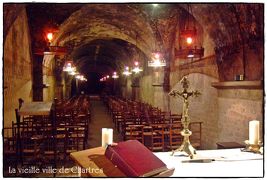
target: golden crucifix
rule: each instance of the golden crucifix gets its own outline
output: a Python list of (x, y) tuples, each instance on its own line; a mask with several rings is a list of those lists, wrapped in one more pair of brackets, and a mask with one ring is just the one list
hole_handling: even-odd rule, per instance
[(176, 90), (172, 90), (169, 94), (170, 96), (177, 97), (181, 97), (183, 100), (183, 107), (182, 120), (183, 130), (181, 131), (181, 135), (184, 137), (182, 145), (177, 149), (172, 152), (172, 154), (173, 156), (175, 152), (179, 151), (187, 153), (191, 159), (193, 159), (195, 154), (196, 154), (196, 151), (190, 142), (189, 137), (192, 133), (189, 129), (190, 120), (188, 112), (189, 106), (188, 98), (192, 96), (193, 98), (194, 96), (196, 97), (200, 95), (200, 92), (196, 90), (197, 91), (188, 91), (189, 86), (189, 82), (187, 79), (187, 77), (183, 77), (181, 81), (180, 81), (182, 85), (183, 89), (184, 90), (180, 92)]

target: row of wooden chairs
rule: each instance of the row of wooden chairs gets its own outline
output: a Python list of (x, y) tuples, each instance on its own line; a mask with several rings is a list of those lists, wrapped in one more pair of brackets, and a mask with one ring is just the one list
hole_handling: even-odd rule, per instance
[(80, 97), (80, 96), (64, 102), (62, 101), (55, 104), (55, 109), (54, 118), (46, 116), (33, 116), (21, 117), (21, 122), (16, 123), (12, 122), (12, 127), (4, 127), (4, 161), (8, 163), (12, 163), (17, 166), (18, 164), (25, 165), (38, 165), (42, 166), (51, 164), (54, 165), (58, 162), (67, 159), (71, 152), (82, 150), (86, 148), (88, 137), (88, 127), (90, 120), (90, 105), (88, 97)]
[[(124, 140), (131, 139), (136, 139), (144, 144), (153, 151), (161, 151), (174, 149), (181, 145), (183, 139), (180, 133), (182, 130), (181, 115), (175, 114), (170, 113), (172, 112), (163, 112), (158, 108), (153, 107), (147, 104), (123, 99), (111, 96), (105, 98), (109, 100), (104, 100), (106, 103), (113, 120), (118, 130), (123, 137)], [(201, 148), (201, 136), (202, 122), (193, 122), (190, 124), (190, 128), (194, 132), (190, 138), (192, 145), (196, 148)]]

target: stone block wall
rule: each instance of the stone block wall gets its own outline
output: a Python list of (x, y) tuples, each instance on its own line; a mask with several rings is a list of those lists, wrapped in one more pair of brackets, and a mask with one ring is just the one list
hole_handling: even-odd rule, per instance
[(147, 76), (143, 76), (140, 81), (140, 100), (141, 102), (145, 102), (149, 104), (154, 105), (154, 90), (152, 84), (152, 76), (150, 75), (145, 75)]
[(15, 108), (18, 108), (18, 99), (21, 98), (26, 102), (32, 101), (32, 63), (30, 49), (30, 36), (28, 26), (27, 14), (25, 9), (23, 9), (16, 19), (14, 23), (10, 28), (6, 36), (4, 47), (4, 59), (3, 63), (4, 79), (4, 88), (3, 92), (4, 98), (4, 126), (6, 127), (11, 126), (11, 121), (16, 121), (15, 116)]
[(260, 136), (262, 139), (263, 133), (263, 91), (255, 89), (230, 89), (226, 90), (219, 90), (218, 105), (218, 126), (220, 127), (218, 133), (219, 134), (218, 141), (234, 141), (242, 143), (249, 138), (249, 121), (256, 119), (260, 121)]

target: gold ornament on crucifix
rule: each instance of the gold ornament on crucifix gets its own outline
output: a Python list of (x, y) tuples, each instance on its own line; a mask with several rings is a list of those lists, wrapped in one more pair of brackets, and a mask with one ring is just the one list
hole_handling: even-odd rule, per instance
[(191, 159), (193, 159), (196, 152), (195, 148), (191, 145), (189, 138), (189, 137), (192, 133), (189, 129), (190, 120), (188, 112), (189, 107), (189, 103), (188, 98), (192, 96), (192, 97), (196, 97), (200, 95), (201, 93), (198, 91), (188, 91), (189, 85), (189, 81), (188, 81), (186, 76), (184, 76), (180, 82), (182, 85), (183, 89), (184, 90), (180, 92), (177, 90), (172, 90), (169, 94), (170, 96), (175, 97), (179, 97), (183, 99), (183, 110), (182, 117), (181, 122), (182, 120), (183, 130), (181, 131), (181, 135), (184, 137), (182, 145), (177, 149), (172, 152), (172, 155), (174, 155), (174, 153), (178, 151), (187, 153)]

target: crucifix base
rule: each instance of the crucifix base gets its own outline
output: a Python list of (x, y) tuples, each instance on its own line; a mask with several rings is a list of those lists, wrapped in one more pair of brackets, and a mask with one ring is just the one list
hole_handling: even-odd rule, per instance
[(196, 154), (196, 150), (195, 149), (191, 144), (189, 140), (189, 136), (192, 134), (188, 135), (183, 134), (184, 138), (182, 145), (177, 149), (173, 151), (171, 155), (173, 156), (175, 152), (184, 152), (191, 158), (189, 159), (193, 159)]

